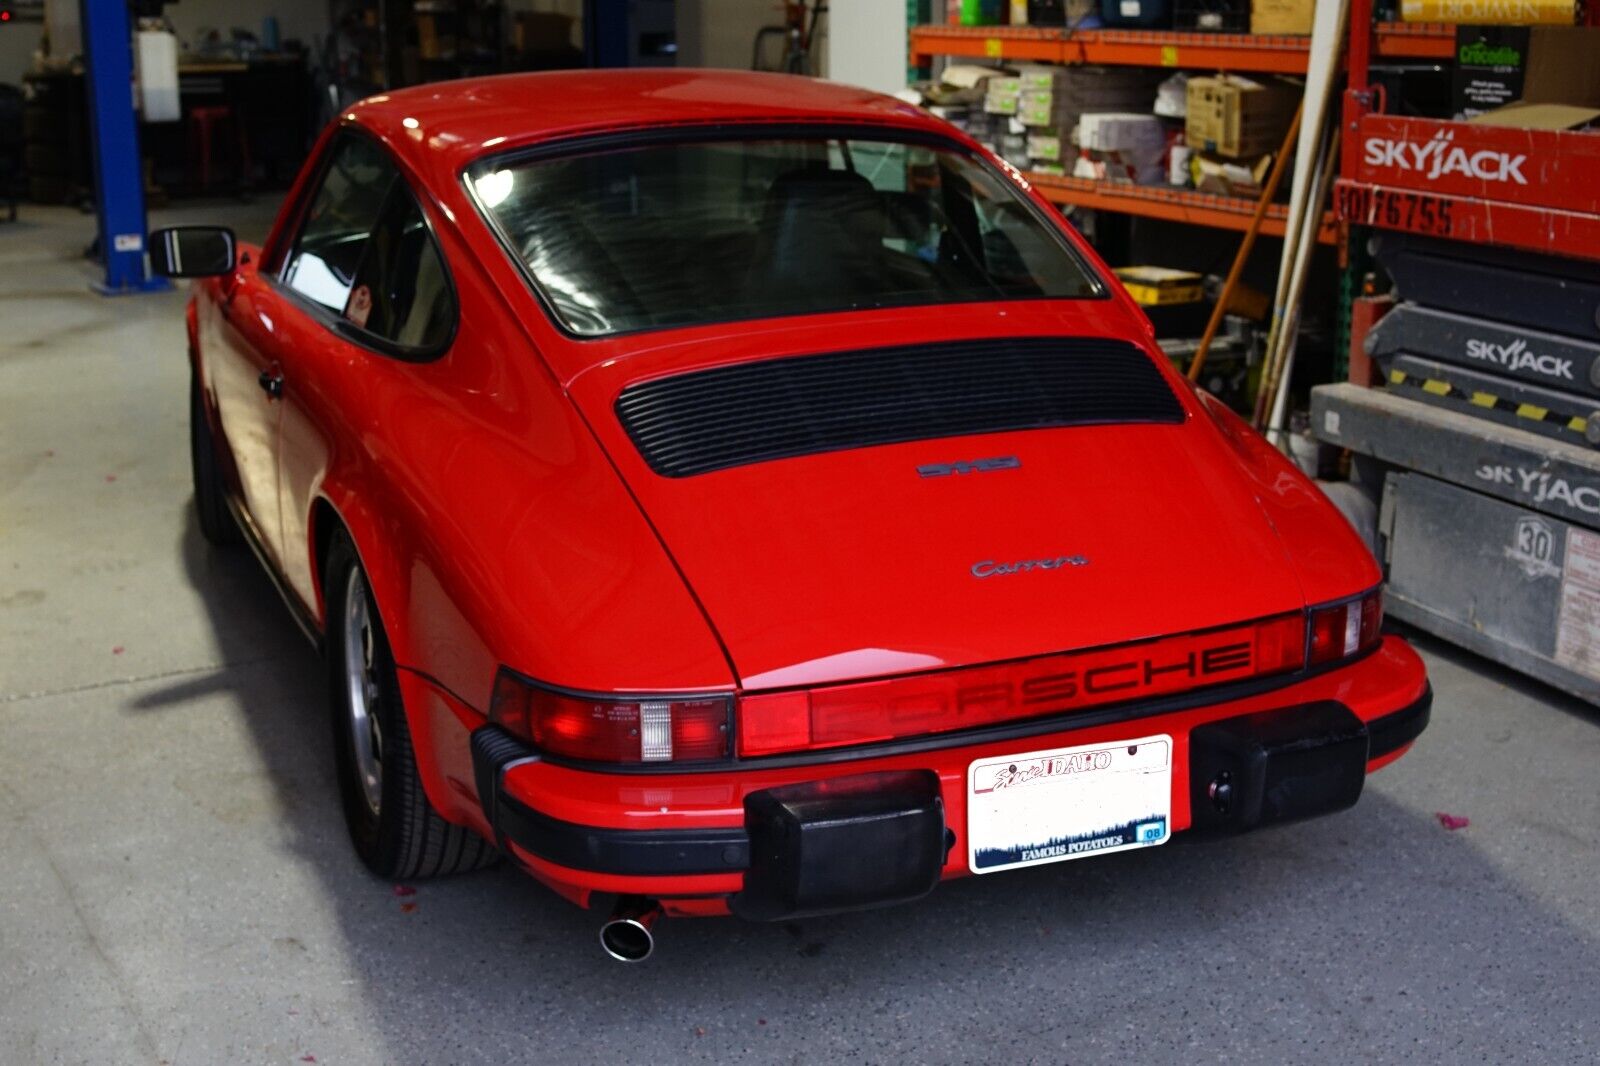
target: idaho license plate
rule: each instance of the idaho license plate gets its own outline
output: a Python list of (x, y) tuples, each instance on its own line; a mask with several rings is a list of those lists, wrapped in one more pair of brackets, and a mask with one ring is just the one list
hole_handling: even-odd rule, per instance
[(977, 760), (968, 769), (967, 834), (969, 869), (978, 874), (1162, 844), (1169, 839), (1173, 748), (1171, 736), (1161, 735), (1125, 741), (1073, 747)]

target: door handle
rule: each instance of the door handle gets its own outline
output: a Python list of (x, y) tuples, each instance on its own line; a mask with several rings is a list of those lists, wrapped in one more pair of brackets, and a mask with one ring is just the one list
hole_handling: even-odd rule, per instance
[(275, 367), (270, 369), (263, 370), (258, 377), (258, 384), (270, 399), (278, 399), (282, 397), (284, 379), (282, 371)]

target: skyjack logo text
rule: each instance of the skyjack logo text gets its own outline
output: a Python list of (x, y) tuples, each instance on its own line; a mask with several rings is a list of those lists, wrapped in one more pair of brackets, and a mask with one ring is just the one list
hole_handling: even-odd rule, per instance
[(1452, 173), (1486, 181), (1507, 182), (1526, 186), (1529, 182), (1522, 169), (1528, 158), (1526, 154), (1485, 149), (1469, 152), (1466, 148), (1453, 144), (1454, 131), (1441, 131), (1431, 139), (1422, 143), (1371, 136), (1364, 142), (1364, 160), (1367, 166), (1417, 173), (1432, 181)]
[(1526, 340), (1518, 338), (1506, 344), (1497, 344), (1491, 341), (1469, 338), (1466, 342), (1465, 350), (1468, 357), (1475, 360), (1495, 363), (1509, 370), (1516, 371), (1530, 370), (1542, 375), (1573, 381), (1572, 360), (1530, 351)]

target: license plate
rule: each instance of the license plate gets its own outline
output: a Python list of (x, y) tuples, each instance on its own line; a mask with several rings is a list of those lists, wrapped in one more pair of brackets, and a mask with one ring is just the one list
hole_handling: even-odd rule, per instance
[(969, 869), (978, 874), (1164, 844), (1170, 836), (1172, 737), (1161, 735), (1137, 739), (974, 760), (968, 773), (967, 826)]

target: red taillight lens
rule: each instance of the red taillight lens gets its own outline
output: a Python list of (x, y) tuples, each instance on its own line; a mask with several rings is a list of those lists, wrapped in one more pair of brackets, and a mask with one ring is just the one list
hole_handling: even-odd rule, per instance
[(1382, 588), (1368, 593), (1360, 599), (1328, 607), (1312, 610), (1310, 618), (1310, 637), (1309, 663), (1315, 665), (1330, 663), (1352, 656), (1374, 645), (1380, 639), (1382, 619)]
[(1381, 587), (1368, 594), (1361, 602), (1360, 647), (1364, 649), (1375, 645), (1380, 641), (1383, 618), (1383, 592)]
[(674, 761), (699, 761), (726, 758), (730, 747), (730, 700), (725, 697), (643, 700), (572, 695), (544, 689), (504, 669), (497, 677), (489, 714), (490, 720), (532, 743), (542, 751), (558, 756), (587, 761), (623, 763)]
[(1300, 669), (1305, 657), (1305, 618), (1298, 613), (1247, 625), (1108, 648), (1036, 658), (1022, 662), (791, 692), (744, 696), (739, 699), (739, 752), (748, 756), (831, 747), (958, 730), (1131, 699), (1148, 698), (1208, 685)]

